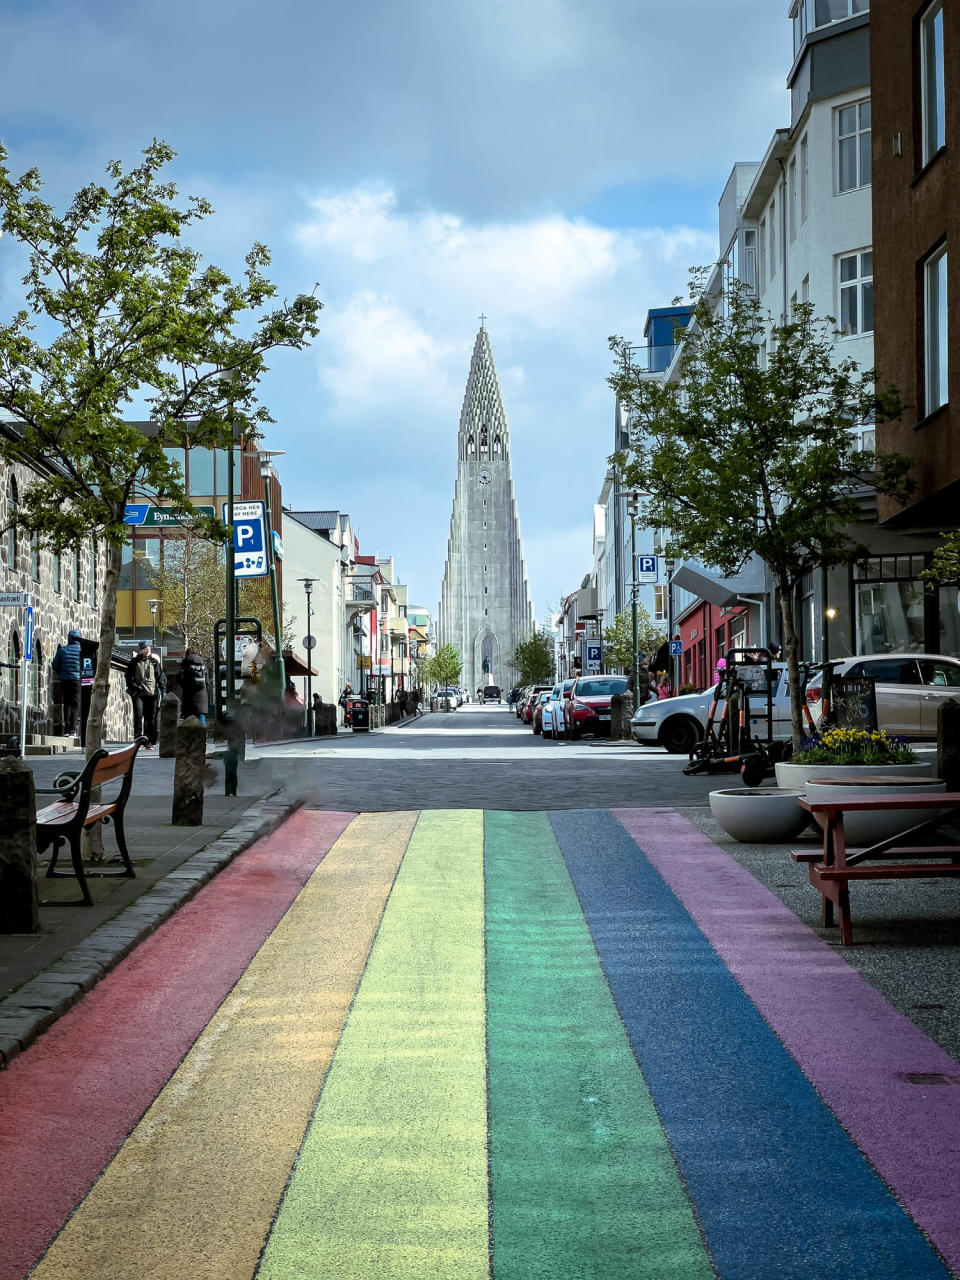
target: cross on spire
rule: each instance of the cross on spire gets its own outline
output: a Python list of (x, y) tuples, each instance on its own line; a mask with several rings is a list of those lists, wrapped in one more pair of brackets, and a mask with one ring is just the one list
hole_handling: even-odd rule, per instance
[(486, 318), (485, 314), (481, 313), (480, 317), (479, 317), (481, 325), (481, 329), (484, 328), (484, 323)]

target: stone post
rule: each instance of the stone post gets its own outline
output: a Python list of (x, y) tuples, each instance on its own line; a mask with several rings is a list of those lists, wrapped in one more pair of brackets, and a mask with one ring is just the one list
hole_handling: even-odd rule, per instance
[(0, 933), (34, 933), (40, 931), (37, 882), (36, 817), (33, 771), (18, 758), (9, 757), (0, 760), (0, 864)]
[(621, 696), (621, 728), (620, 737), (622, 741), (633, 742), (630, 724), (635, 711), (632, 690), (628, 687)]
[(191, 716), (181, 722), (177, 731), (172, 816), (172, 825), (202, 825), (203, 819), (205, 754), (206, 748), (206, 729), (196, 717)]
[(177, 735), (181, 704), (179, 698), (174, 694), (167, 693), (163, 698), (160, 705), (158, 719), (158, 755), (163, 758), (174, 758), (177, 753)]
[(937, 757), (938, 775), (944, 782), (948, 792), (960, 791), (960, 703), (953, 697), (942, 703), (938, 709), (938, 753)]

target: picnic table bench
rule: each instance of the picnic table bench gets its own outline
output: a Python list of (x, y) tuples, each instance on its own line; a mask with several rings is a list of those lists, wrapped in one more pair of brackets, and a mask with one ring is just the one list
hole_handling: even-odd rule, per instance
[[(140, 737), (129, 747), (111, 753), (101, 748), (90, 756), (81, 772), (60, 774), (53, 788), (36, 788), (36, 795), (57, 795), (60, 799), (38, 810), (36, 817), (36, 833), (38, 854), (52, 846), (51, 860), (46, 872), (46, 878), (67, 877), (72, 873), (56, 871), (56, 865), (61, 845), (69, 843), (73, 871), (80, 885), (83, 905), (94, 905), (86, 879), (92, 877), (105, 878), (118, 877), (135, 878), (135, 872), (130, 860), (124, 832), (124, 811), (130, 795), (135, 758), (141, 748), (149, 745), (148, 738)], [(108, 824), (112, 818), (123, 869), (115, 872), (85, 869), (82, 862), (81, 841), (84, 830), (98, 822)], [(94, 801), (92, 792), (110, 781), (121, 781), (120, 789), (112, 799)]]
[[(945, 820), (944, 811), (960, 811), (960, 792), (940, 792), (931, 794), (879, 794), (873, 797), (855, 793), (849, 797), (814, 802), (802, 796), (798, 803), (811, 814), (823, 831), (823, 852), (796, 851), (791, 854), (793, 861), (808, 865), (810, 883), (822, 894), (821, 924), (825, 927), (833, 926), (833, 907), (837, 906), (842, 945), (852, 944), (849, 885), (852, 880), (871, 881), (894, 879), (960, 877), (960, 842), (939, 845), (914, 843), (917, 838)], [(907, 830), (852, 853), (848, 853), (844, 828), (844, 814), (850, 812), (916, 811), (918, 815), (931, 810), (940, 811)]]

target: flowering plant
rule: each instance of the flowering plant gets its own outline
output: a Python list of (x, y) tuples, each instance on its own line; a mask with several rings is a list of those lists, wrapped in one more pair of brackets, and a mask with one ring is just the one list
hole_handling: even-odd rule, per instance
[(793, 754), (792, 763), (814, 765), (880, 765), (914, 763), (918, 757), (902, 738), (891, 738), (884, 729), (871, 731), (845, 728), (834, 728), (824, 732), (818, 737), (807, 738), (802, 742), (800, 750)]

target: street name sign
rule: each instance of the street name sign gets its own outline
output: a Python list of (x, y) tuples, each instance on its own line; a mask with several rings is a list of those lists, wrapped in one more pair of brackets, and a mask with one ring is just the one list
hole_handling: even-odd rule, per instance
[(229, 517), (228, 504), (224, 503), (222, 518), (225, 524), (233, 523), (233, 542), (235, 561), (235, 573), (237, 577), (263, 577), (269, 574), (265, 527), (265, 512), (263, 500), (233, 503), (233, 521)]
[(636, 578), (638, 584), (649, 584), (658, 582), (658, 557), (654, 555), (637, 555)]
[[(126, 504), (124, 515), (124, 523), (136, 526), (151, 527), (181, 526), (189, 518), (173, 512), (172, 508), (156, 507), (145, 504)], [(203, 516), (211, 518), (215, 517), (215, 507), (208, 505), (193, 507), (196, 516)]]
[(32, 595), (28, 592), (0, 592), (0, 608), (17, 608), (30, 606), (32, 602)]

